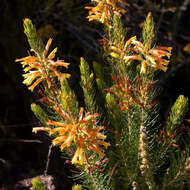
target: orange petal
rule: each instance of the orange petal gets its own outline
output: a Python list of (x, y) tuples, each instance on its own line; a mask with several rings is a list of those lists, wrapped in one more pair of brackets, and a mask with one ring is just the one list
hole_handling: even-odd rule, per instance
[(39, 131), (49, 131), (51, 129), (48, 127), (36, 127), (32, 129), (32, 132), (37, 133)]
[(34, 64), (36, 63), (32, 64), (24, 68), (24, 71), (27, 72), (30, 70), (36, 68), (34, 69), (39, 69), (39, 68), (38, 64)]
[(34, 88), (43, 80), (40, 78), (34, 82), (28, 89), (32, 91), (34, 90)]
[(60, 131), (61, 129), (62, 131), (62, 127), (56, 127), (58, 128), (54, 128), (49, 131), (49, 135), (51, 135), (55, 133)]
[(48, 85), (48, 88), (52, 87), (51, 86), (51, 82), (49, 76), (47, 74), (46, 79), (46, 81)]
[(58, 122), (50, 120), (47, 122), (47, 125), (51, 125), (61, 127), (65, 127), (66, 125), (66, 124), (62, 122)]
[(81, 120), (83, 116), (84, 108), (82, 106), (79, 113), (79, 122)]
[(95, 8), (93, 7), (86, 6), (85, 9), (90, 9), (88, 10)]
[(83, 152), (84, 152), (82, 148), (79, 146), (78, 147), (72, 160), (72, 164), (78, 164), (76, 163), (83, 164), (84, 159), (83, 156)]
[(92, 151), (96, 153), (102, 158), (104, 157), (104, 153), (102, 153), (103, 149), (102, 150), (99, 146), (92, 144), (94, 145), (90, 145), (89, 147)]
[(120, 56), (120, 55), (114, 52), (111, 52), (110, 55), (115, 58), (119, 58)]
[(146, 65), (147, 67), (146, 61), (143, 61), (141, 64), (141, 69), (140, 73), (146, 73)]
[(170, 52), (171, 52), (172, 48), (173, 47), (166, 47), (160, 46), (156, 48), (162, 50), (166, 50)]
[(140, 59), (139, 55), (133, 55), (131, 56), (124, 56), (124, 58), (122, 58), (126, 61), (133, 60), (140, 60)]
[(39, 71), (31, 71), (28, 73), (23, 75), (25, 79), (23, 82), (23, 84), (30, 85), (33, 81), (34, 80), (38, 77), (39, 77), (40, 73)]
[(110, 143), (105, 142), (100, 140), (95, 140), (96, 143), (104, 146), (107, 148), (109, 145), (110, 147)]
[(171, 55), (172, 54), (166, 51), (157, 49), (152, 49), (148, 52), (155, 56), (161, 57), (166, 56), (167, 56), (169, 59)]
[(136, 36), (134, 36), (130, 38), (125, 44), (124, 49), (128, 47), (131, 43), (132, 41), (136, 41)]
[(73, 139), (73, 137), (69, 136), (68, 135), (64, 143), (63, 144), (62, 143), (60, 147), (61, 149), (62, 151), (66, 146), (69, 147)]
[(57, 53), (57, 48), (56, 48), (49, 54), (48, 59), (52, 60), (50, 59), (53, 59), (55, 56), (56, 51)]
[[(14, 60), (17, 62), (35, 62), (36, 62), (37, 58), (34, 56), (29, 56), (19, 59)], [(23, 63), (21, 63), (21, 64), (22, 64)]]
[(80, 148), (79, 157), (79, 163), (82, 164), (83, 164), (84, 160), (84, 149), (82, 148)]
[(96, 136), (96, 137), (104, 140), (105, 138), (106, 140), (106, 135), (104, 135), (100, 133), (97, 133), (93, 135)]
[(60, 136), (62, 137), (56, 137), (55, 140), (54, 138), (52, 142), (54, 146), (55, 145), (56, 145), (65, 141), (68, 137), (69, 136)]
[(68, 114), (62, 110), (57, 106), (54, 106), (54, 108), (61, 117), (65, 120), (71, 121), (72, 120)]
[(51, 64), (54, 66), (62, 66), (66, 68), (68, 68), (68, 67), (70, 63), (63, 62), (65, 61), (63, 60), (57, 60), (56, 62), (52, 61)]
[(95, 114), (87, 116), (82, 120), (87, 121), (88, 121), (94, 118), (99, 116), (98, 112), (97, 114), (96, 112)]
[(50, 38), (47, 43), (44, 51), (44, 56), (46, 56), (49, 50), (49, 48), (52, 42), (52, 38)]

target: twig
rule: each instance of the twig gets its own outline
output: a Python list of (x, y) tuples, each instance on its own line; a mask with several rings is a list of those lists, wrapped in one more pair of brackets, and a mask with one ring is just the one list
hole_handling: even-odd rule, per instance
[(27, 124), (17, 124), (9, 125), (5, 125), (1, 123), (0, 128), (8, 128), (21, 127), (26, 127), (31, 126), (32, 127), (38, 125), (39, 125), (39, 123)]
[(48, 171), (50, 160), (51, 153), (53, 145), (52, 143), (49, 147), (48, 155), (47, 158), (46, 167), (44, 172), (44, 176), (46, 176)]
[(116, 169), (119, 164), (119, 161), (117, 161), (112, 170), (110, 174), (109, 181), (111, 179)]
[(18, 142), (31, 143), (44, 143), (42, 141), (38, 140), (33, 140), (19, 139), (0, 139), (0, 142)]

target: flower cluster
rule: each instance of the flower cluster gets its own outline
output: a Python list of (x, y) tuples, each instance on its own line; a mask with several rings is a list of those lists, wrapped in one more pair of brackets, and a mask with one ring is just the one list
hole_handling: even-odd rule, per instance
[[(101, 145), (105, 146), (107, 148), (110, 144), (104, 141), (106, 137), (106, 136), (99, 132), (105, 128), (102, 126), (97, 126), (95, 118), (99, 116), (97, 113), (91, 115), (89, 112), (84, 115), (84, 108), (81, 108), (79, 114), (78, 118), (76, 119), (70, 116), (57, 106), (54, 107), (57, 113), (62, 117), (64, 121), (62, 122), (55, 121), (49, 120), (47, 123), (48, 127), (37, 127), (33, 128), (33, 132), (42, 131), (48, 131), (50, 136), (56, 133), (59, 135), (54, 139), (53, 140), (53, 145), (60, 145), (61, 150), (62, 150), (66, 147), (70, 147), (72, 142), (76, 145), (77, 149), (72, 159), (72, 163), (75, 164), (82, 164), (84, 163), (84, 159), (86, 155), (87, 150), (89, 149), (96, 153), (102, 158), (104, 157), (103, 149), (99, 146)], [(54, 126), (53, 128), (49, 126)]]
[(19, 59), (16, 60), (16, 62), (21, 62), (21, 63), (24, 68), (24, 72), (27, 73), (23, 75), (25, 79), (23, 83), (27, 85), (32, 92), (36, 86), (43, 81), (44, 81), (48, 82), (47, 83), (49, 89), (51, 85), (51, 80), (56, 77), (61, 81), (66, 78), (70, 78), (70, 74), (65, 73), (61, 73), (55, 68), (59, 66), (63, 67), (68, 68), (69, 63), (64, 62), (64, 60), (60, 60), (54, 61), (53, 60), (57, 51), (57, 47), (48, 55), (47, 55), (52, 41), (51, 37), (48, 41), (44, 51), (41, 54), (32, 49), (32, 50), (35, 54), (35, 56), (29, 56)]
[[(128, 55), (132, 50), (132, 46), (131, 48), (132, 42), (132, 41), (136, 40), (136, 36), (132, 37), (128, 40), (125, 42), (124, 43), (124, 39), (118, 44), (111, 45), (110, 48), (111, 52), (110, 55), (115, 58), (119, 59), (125, 62), (127, 62), (125, 61), (129, 58), (125, 55)], [(135, 59), (137, 57), (135, 56), (131, 56), (131, 59)]]
[(89, 9), (89, 16), (87, 18), (90, 20), (88, 21), (96, 20), (101, 22), (102, 23), (103, 23), (109, 27), (111, 27), (111, 26), (109, 22), (112, 16), (115, 15), (119, 17), (121, 17), (121, 12), (123, 15), (126, 11), (123, 9), (117, 7), (116, 3), (124, 4), (124, 2), (120, 0), (112, 1), (114, 0), (91, 0), (92, 2), (96, 2), (98, 3), (96, 7), (86, 7), (84, 8)]
[(139, 88), (136, 87), (127, 77), (123, 79), (123, 78), (119, 76), (118, 78), (112, 76), (112, 79), (115, 83), (112, 88), (113, 89), (106, 89), (106, 91), (116, 95), (121, 101), (119, 104), (119, 105), (123, 111), (128, 111), (132, 105), (134, 103), (144, 109), (149, 109), (157, 102), (155, 101), (154, 101), (150, 103), (147, 102), (147, 97), (146, 93), (147, 93), (155, 82), (156, 81), (151, 81), (148, 85), (147, 87), (143, 88), (141, 78), (138, 78), (139, 84)]
[[(123, 49), (113, 46), (111, 47), (112, 51), (110, 55), (113, 57), (123, 59), (126, 63), (132, 60), (137, 60), (141, 62), (141, 73), (146, 73), (147, 71), (147, 67), (154, 68), (157, 70), (159, 69), (164, 71), (165, 73), (167, 69), (167, 65), (169, 64), (169, 60), (166, 60), (170, 58), (172, 48), (170, 47), (164, 47), (160, 46), (149, 49), (139, 41), (137, 41), (135, 36), (131, 38), (125, 43), (125, 45)], [(125, 52), (126, 54), (127, 49), (125, 49), (128, 48), (128, 51), (134, 52), (133, 53), (132, 55), (124, 55)]]

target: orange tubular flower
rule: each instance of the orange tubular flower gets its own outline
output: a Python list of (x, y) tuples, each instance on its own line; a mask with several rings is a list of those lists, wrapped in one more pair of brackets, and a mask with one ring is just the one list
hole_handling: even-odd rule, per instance
[(122, 2), (117, 0), (113, 2), (113, 0), (91, 0), (92, 2), (96, 2), (98, 3), (96, 7), (86, 7), (84, 8), (89, 9), (89, 16), (87, 18), (90, 20), (88, 21), (96, 20), (102, 22), (100, 23), (105, 23), (108, 27), (112, 27), (109, 24), (109, 22), (111, 18), (112, 15), (117, 15), (115, 16), (121, 17), (121, 12), (123, 15), (126, 11), (123, 9), (117, 7), (116, 4), (117, 3), (123, 4)]
[[(146, 73), (146, 70), (147, 66), (162, 70), (165, 72), (167, 71), (167, 65), (169, 64), (169, 60), (166, 59), (170, 59), (172, 47), (164, 47), (160, 46), (150, 49), (149, 49), (145, 46), (139, 41), (136, 40), (136, 36), (133, 36), (135, 37), (131, 37), (125, 44), (124, 47), (120, 47), (112, 46), (111, 47), (112, 52), (110, 54), (112, 57), (120, 59), (127, 63), (128, 62), (132, 60), (136, 60), (141, 61), (141, 73)], [(130, 50), (131, 54), (133, 52), (138, 54), (127, 55)]]
[(126, 57), (128, 57), (132, 60), (134, 60), (138, 59), (138, 56), (134, 55), (128, 56), (125, 55), (130, 53), (128, 52), (132, 51), (131, 47), (132, 45), (132, 41), (135, 40), (136, 40), (136, 36), (131, 37), (129, 40), (128, 39), (125, 43), (123, 38), (123, 40), (124, 41), (119, 44), (114, 45), (110, 46), (111, 53), (110, 54), (112, 57), (117, 58), (124, 61), (125, 63), (126, 61)]
[(47, 56), (48, 51), (52, 41), (51, 37), (48, 41), (44, 51), (42, 54), (40, 54), (34, 50), (32, 48), (31, 52), (32, 50), (35, 54), (35, 56), (30, 56), (19, 59), (16, 59), (16, 62), (20, 62), (24, 68), (24, 72), (27, 73), (23, 75), (25, 79), (23, 82), (23, 83), (27, 85), (32, 92), (36, 86), (43, 81), (46, 81), (48, 86), (49, 89), (51, 85), (51, 79), (55, 77), (59, 77), (57, 78), (61, 81), (65, 78), (69, 78), (70, 76), (70, 74), (65, 73), (61, 73), (57, 71), (55, 67), (59, 66), (63, 67), (68, 68), (69, 63), (64, 62), (64, 60), (61, 60), (53, 61), (53, 59), (57, 50), (57, 48), (56, 48)]
[(53, 140), (53, 145), (59, 145), (62, 151), (65, 147), (70, 147), (72, 142), (73, 143), (77, 146), (77, 149), (72, 159), (72, 163), (75, 164), (83, 164), (84, 162), (84, 158), (88, 149), (89, 149), (98, 154), (101, 158), (104, 157), (103, 149), (99, 147), (101, 145), (107, 148), (110, 144), (104, 141), (106, 137), (106, 136), (99, 132), (105, 128), (102, 126), (97, 126), (95, 118), (99, 116), (100, 115), (96, 113), (92, 115), (89, 112), (84, 115), (84, 108), (81, 108), (79, 115), (77, 119), (75, 119), (71, 117), (66, 113), (58, 107), (54, 106), (56, 107), (54, 107), (58, 114), (62, 117), (64, 121), (63, 122), (53, 121), (51, 120), (47, 122), (47, 125), (52, 126), (54, 126), (54, 128), (50, 127), (38, 127), (33, 129), (34, 132), (41, 131), (48, 131), (50, 136), (51, 135), (56, 133), (58, 136), (54, 139)]
[[(137, 53), (138, 53), (138, 60), (141, 60), (142, 65), (141, 66), (141, 73), (146, 73), (146, 68), (147, 66), (162, 70), (165, 72), (167, 71), (167, 65), (169, 64), (169, 60), (166, 60), (170, 58), (171, 54), (172, 47), (163, 47), (159, 46), (151, 49), (147, 49), (141, 42), (134, 40), (130, 43), (134, 44), (133, 50)], [(126, 60), (131, 58), (128, 58), (126, 55)], [(167, 57), (167, 59), (164, 58)], [(140, 59), (139, 57), (140, 55)], [(142, 55), (144, 56), (141, 56)]]

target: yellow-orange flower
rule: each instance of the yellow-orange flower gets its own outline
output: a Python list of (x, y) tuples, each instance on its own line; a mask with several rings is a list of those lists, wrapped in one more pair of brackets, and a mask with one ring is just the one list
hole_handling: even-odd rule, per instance
[[(130, 39), (125, 42), (124, 39), (118, 44), (112, 45), (110, 47), (111, 52), (110, 55), (115, 58), (117, 58), (121, 60), (125, 61), (124, 59), (127, 53), (128, 54), (132, 49), (131, 50), (132, 41), (135, 40), (136, 40), (136, 36), (131, 37)], [(130, 56), (131, 59), (136, 59), (136, 55), (134, 58), (134, 56)]]
[(33, 132), (42, 131), (48, 131), (49, 135), (56, 134), (57, 134), (57, 137), (52, 141), (53, 145), (59, 145), (62, 151), (65, 147), (70, 147), (72, 142), (73, 143), (75, 144), (77, 148), (75, 153), (72, 159), (72, 163), (75, 164), (83, 164), (84, 162), (84, 156), (85, 156), (88, 149), (89, 149), (98, 154), (101, 158), (104, 157), (103, 149), (99, 146), (102, 145), (107, 148), (110, 144), (104, 141), (106, 137), (106, 136), (99, 132), (105, 128), (102, 126), (97, 126), (96, 122), (96, 118), (100, 115), (96, 113), (91, 115), (89, 112), (84, 115), (84, 108), (81, 108), (77, 119), (75, 119), (70, 116), (57, 106), (54, 107), (58, 114), (62, 117), (64, 121), (59, 122), (50, 120), (47, 123), (48, 126), (54, 126), (53, 128), (51, 127), (37, 127), (33, 129)]
[(102, 22), (100, 23), (105, 23), (106, 25), (110, 27), (109, 20), (110, 22), (111, 16), (115, 15), (119, 17), (121, 17), (121, 12), (123, 15), (126, 11), (123, 9), (117, 7), (116, 3), (118, 3), (122, 4), (122, 1), (116, 0), (117, 1), (109, 0), (90, 0), (93, 2), (97, 2), (97, 6), (95, 7), (86, 7), (84, 8), (89, 9), (89, 16), (87, 18), (90, 20), (88, 21), (96, 20)]
[[(169, 64), (169, 60), (166, 60), (170, 58), (171, 54), (172, 47), (165, 47), (159, 46), (151, 49), (147, 49), (147, 47), (140, 42), (136, 40), (134, 40), (130, 43), (134, 44), (133, 50), (137, 53), (138, 53), (136, 60), (140, 60), (141, 62), (141, 73), (146, 73), (146, 70), (147, 66), (162, 70), (165, 72), (167, 71), (167, 65)], [(127, 55), (124, 59), (126, 60), (126, 61), (130, 59)], [(166, 56), (167, 58), (167, 59), (165, 58)]]
[(16, 62), (20, 62), (24, 68), (25, 69), (23, 69), (26, 74), (23, 75), (25, 79), (23, 82), (23, 83), (27, 85), (32, 92), (36, 86), (43, 81), (46, 81), (49, 88), (50, 88), (51, 84), (51, 79), (55, 77), (59, 77), (57, 78), (62, 81), (65, 78), (69, 78), (70, 76), (70, 74), (65, 73), (61, 73), (58, 71), (57, 71), (56, 67), (59, 66), (63, 67), (68, 68), (69, 63), (64, 62), (64, 60), (60, 60), (54, 61), (53, 60), (57, 51), (57, 48), (55, 48), (48, 56), (48, 51), (52, 41), (51, 37), (48, 41), (46, 46), (45, 49), (42, 54), (39, 54), (39, 53), (32, 50), (35, 54), (35, 56), (28, 56), (20, 59), (16, 59)]
[[(171, 55), (171, 52), (172, 48), (170, 47), (164, 47), (160, 46), (149, 49), (139, 41), (136, 40), (136, 36), (135, 36), (126, 41), (124, 47), (120, 47), (112, 46), (111, 47), (112, 52), (110, 54), (112, 57), (121, 59), (122, 60), (127, 63), (128, 62), (131, 60), (139, 60), (141, 63), (141, 73), (146, 73), (147, 67), (163, 70), (165, 73), (167, 70), (167, 66), (169, 63), (169, 59)], [(128, 55), (129, 52), (133, 54), (132, 55)]]

